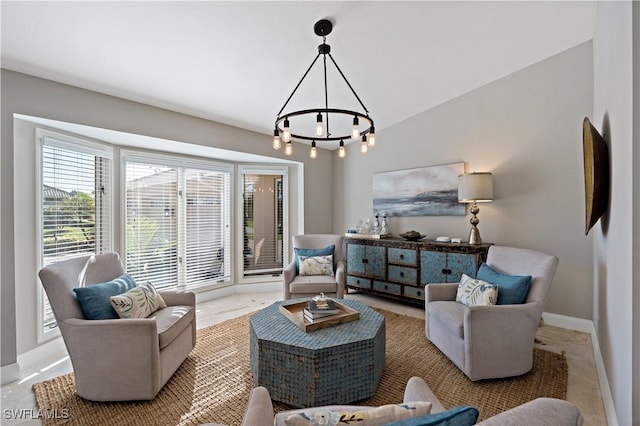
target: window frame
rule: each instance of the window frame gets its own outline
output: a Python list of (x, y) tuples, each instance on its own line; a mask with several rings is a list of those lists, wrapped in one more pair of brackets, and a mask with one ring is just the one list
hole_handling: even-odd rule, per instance
[[(36, 210), (36, 229), (37, 271), (44, 267), (44, 236), (43, 229), (44, 225), (43, 208), (44, 200), (42, 188), (44, 184), (43, 167), (44, 155), (43, 150), (45, 145), (57, 147), (103, 158), (108, 159), (108, 166), (103, 168), (108, 178), (104, 183), (106, 188), (106, 195), (101, 199), (102, 205), (96, 201), (96, 228), (98, 227), (98, 223), (107, 225), (107, 242), (101, 236), (101, 244), (99, 245), (96, 231), (96, 251), (103, 252), (114, 250), (114, 204), (113, 183), (114, 153), (113, 147), (109, 144), (40, 128), (35, 128), (36, 156), (35, 178)], [(59, 326), (46, 329), (44, 322), (44, 303), (45, 291), (37, 278), (37, 315), (36, 319), (37, 329), (37, 343), (39, 344), (60, 336)], [(105, 222), (104, 211), (108, 212)], [(101, 218), (99, 223), (97, 218)]]
[[(225, 252), (230, 254), (234, 252), (234, 244), (231, 218), (234, 202), (234, 183), (235, 165), (211, 159), (201, 159), (179, 154), (171, 155), (153, 152), (148, 152), (126, 149), (121, 149), (120, 154), (120, 209), (119, 216), (123, 224), (120, 231), (121, 251), (124, 265), (127, 265), (126, 252), (126, 210), (127, 206), (126, 197), (127, 186), (126, 177), (127, 162), (132, 162), (146, 164), (157, 164), (178, 169), (178, 190), (186, 194), (184, 178), (184, 169), (195, 169), (229, 173), (229, 199), (228, 208), (224, 213), (224, 219), (229, 225), (229, 248)], [(222, 288), (234, 285), (234, 268), (232, 265), (229, 270), (229, 280), (199, 284), (186, 285), (186, 269), (182, 271), (178, 270), (178, 285), (165, 288), (168, 290), (184, 291), (186, 290), (199, 292)], [(182, 239), (185, 225), (182, 220), (178, 220), (177, 228), (178, 256), (185, 256), (186, 245)], [(177, 216), (186, 219), (186, 196), (178, 199)]]
[[(243, 221), (244, 207), (243, 190), (244, 174), (282, 175), (283, 205), (283, 228), (282, 232), (283, 238), (283, 270), (287, 266), (289, 257), (289, 242), (290, 238), (289, 231), (289, 199), (290, 195), (289, 178), (289, 168), (286, 166), (274, 165), (261, 165), (239, 164), (237, 168), (236, 185), (236, 236), (235, 241), (239, 242), (243, 241), (244, 236)], [(282, 280), (283, 275), (282, 271), (279, 275), (266, 275), (244, 276), (244, 263), (238, 260), (235, 265), (236, 269), (236, 284), (246, 284), (268, 282), (277, 282)], [(237, 244), (235, 251), (236, 259), (243, 259), (243, 248), (241, 244)]]

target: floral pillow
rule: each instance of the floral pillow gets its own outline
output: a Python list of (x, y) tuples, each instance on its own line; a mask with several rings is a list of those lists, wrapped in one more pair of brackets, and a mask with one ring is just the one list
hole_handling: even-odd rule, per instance
[(495, 285), (479, 279), (472, 278), (465, 274), (462, 274), (461, 280), (458, 286), (456, 298), (456, 301), (468, 306), (487, 306), (496, 304), (498, 292), (498, 287)]
[(299, 269), (299, 275), (321, 275), (334, 276), (333, 265), (333, 255), (327, 255), (323, 256), (298, 256), (300, 264)]
[(394, 421), (425, 415), (431, 413), (432, 403), (424, 401), (419, 401), (400, 404), (390, 404), (370, 409), (365, 409), (349, 412), (343, 412), (330, 410), (326, 411), (319, 411), (301, 412), (293, 414), (285, 419), (285, 425), (290, 426), (336, 426), (358, 424), (365, 424), (369, 426), (384, 425)]
[(145, 284), (142, 284), (120, 295), (110, 297), (112, 306), (120, 318), (146, 318), (154, 312), (167, 306), (161, 295), (157, 291), (149, 281)]

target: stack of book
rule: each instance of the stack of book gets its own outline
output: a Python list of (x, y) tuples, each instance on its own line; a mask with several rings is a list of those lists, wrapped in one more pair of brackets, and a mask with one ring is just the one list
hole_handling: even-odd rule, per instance
[(308, 305), (304, 308), (303, 312), (304, 320), (309, 322), (313, 322), (331, 316), (341, 313), (333, 300), (326, 299), (324, 300), (313, 300), (309, 301)]

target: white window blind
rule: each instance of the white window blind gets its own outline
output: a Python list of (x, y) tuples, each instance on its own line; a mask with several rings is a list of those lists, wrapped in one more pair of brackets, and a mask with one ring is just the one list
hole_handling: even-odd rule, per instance
[(281, 274), (283, 266), (283, 234), (284, 230), (283, 185), (284, 175), (278, 174), (253, 173), (249, 172), (242, 175), (243, 189), (243, 246), (244, 276), (269, 275)]
[[(90, 143), (45, 135), (39, 137), (41, 141), (40, 162), (39, 172), (41, 188), (40, 200), (41, 224), (41, 265), (45, 266), (63, 260), (111, 250), (111, 207), (110, 184), (111, 156), (110, 149), (97, 147)], [(42, 317), (45, 329), (55, 327), (55, 321), (45, 294), (42, 291)]]
[(126, 259), (127, 271), (137, 280), (148, 280), (158, 287), (183, 286), (194, 286), (230, 280), (229, 250), (230, 246), (230, 171), (224, 171), (174, 166), (175, 158), (164, 162), (159, 158), (149, 162), (126, 160), (126, 211), (127, 225), (126, 240), (127, 254)]

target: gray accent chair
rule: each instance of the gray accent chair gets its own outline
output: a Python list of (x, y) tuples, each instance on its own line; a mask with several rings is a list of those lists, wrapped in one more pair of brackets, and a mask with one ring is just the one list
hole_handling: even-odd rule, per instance
[(345, 274), (346, 266), (342, 256), (343, 247), (343, 236), (334, 234), (308, 234), (304, 235), (297, 235), (292, 237), (292, 244), (294, 248), (314, 249), (318, 249), (333, 245), (335, 246), (334, 253), (334, 266), (335, 276), (304, 276), (298, 275), (296, 268), (295, 255), (294, 251), (291, 264), (287, 265), (283, 272), (283, 299), (288, 300), (294, 298), (301, 298), (314, 296), (323, 293), (329, 297), (342, 299), (344, 296), (345, 282), (346, 278)]
[(125, 273), (118, 253), (105, 253), (66, 260), (48, 266), (40, 270), (39, 274), (74, 368), (76, 391), (80, 397), (94, 401), (152, 400), (171, 377), (195, 346), (196, 340), (195, 293), (159, 292), (168, 306), (155, 312), (149, 318), (127, 319), (86, 320), (72, 288), (107, 282)]
[[(559, 399), (547, 398), (539, 398), (496, 415), (476, 424), (484, 426), (507, 426), (516, 425), (539, 426), (579, 426), (583, 424), (583, 418), (579, 410), (573, 403)], [(279, 412), (274, 416), (272, 403), (268, 390), (263, 387), (257, 387), (252, 390), (242, 424), (244, 426), (284, 426), (286, 417), (298, 412), (323, 411), (330, 409), (336, 411), (351, 411), (374, 408), (361, 406), (332, 406), (301, 409)], [(418, 377), (411, 377), (406, 385), (403, 402), (427, 401), (432, 403), (431, 413), (435, 414), (446, 410), (422, 378)]]
[(558, 263), (558, 257), (533, 250), (493, 245), (489, 249), (486, 262), (495, 271), (510, 275), (532, 275), (530, 290), (524, 304), (469, 307), (455, 302), (458, 284), (428, 284), (425, 288), (426, 336), (461, 370), (473, 381), (522, 375), (530, 371), (533, 365), (533, 347), (536, 333), (549, 293), (550, 288)]

